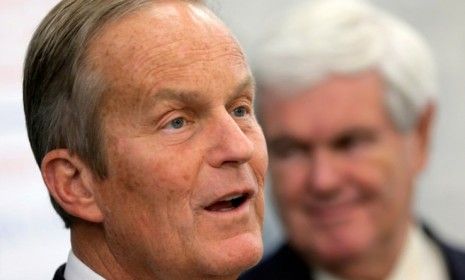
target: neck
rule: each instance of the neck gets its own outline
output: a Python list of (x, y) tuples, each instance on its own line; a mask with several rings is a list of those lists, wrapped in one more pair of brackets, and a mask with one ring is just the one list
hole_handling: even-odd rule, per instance
[(71, 239), (72, 249), (75, 255), (84, 263), (95, 272), (106, 279), (133, 279), (130, 274), (126, 271), (111, 251), (105, 238), (103, 226), (100, 224), (91, 223), (83, 221), (75, 221), (71, 228)]
[[(134, 261), (132, 265), (126, 263), (118, 257), (118, 253), (111, 249), (106, 238), (105, 232), (103, 225), (81, 221), (75, 221), (71, 228), (71, 240), (73, 253), (86, 265), (95, 272), (104, 278), (109, 280), (116, 279), (126, 280), (133, 279), (193, 279), (224, 280), (235, 280), (239, 276), (238, 274), (218, 276), (208, 276), (204, 275), (196, 277), (193, 273), (185, 273), (179, 267), (174, 269), (173, 273), (168, 273), (160, 271), (155, 272), (151, 269), (142, 265), (143, 261), (138, 261), (134, 258), (130, 258)], [(124, 252), (124, 254), (129, 254), (132, 252)]]
[(381, 280), (385, 279), (390, 275), (394, 268), (400, 255), (406, 244), (410, 222), (407, 222), (398, 229), (399, 234), (391, 237), (387, 237), (379, 241), (377, 245), (371, 250), (369, 252), (348, 258), (336, 263), (326, 264), (321, 264), (322, 268), (341, 278), (349, 280)]

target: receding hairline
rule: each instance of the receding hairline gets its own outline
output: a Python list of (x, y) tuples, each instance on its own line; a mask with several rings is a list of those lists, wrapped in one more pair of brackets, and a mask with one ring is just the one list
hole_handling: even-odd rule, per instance
[[(200, 0), (149, 0), (126, 12), (111, 18), (98, 26), (86, 40), (86, 45), (81, 55), (81, 63), (86, 67), (82, 67), (100, 74), (104, 78), (110, 79), (112, 78), (107, 71), (109, 60), (119, 57), (121, 52), (126, 48), (132, 48), (132, 50), (128, 49), (124, 51), (131, 51), (136, 50), (137, 46), (133, 45), (127, 35), (125, 34), (119, 38), (117, 37), (128, 21), (133, 21), (132, 24), (135, 32), (147, 32), (138, 26), (142, 21), (134, 23), (134, 17), (140, 17), (147, 18), (147, 13), (153, 15), (161, 6), (166, 5), (167, 9), (163, 10), (151, 18), (158, 21), (153, 28), (154, 32), (159, 33), (162, 40), (168, 37), (163, 34), (164, 32), (172, 34), (177, 32), (167, 27), (167, 24), (179, 24), (180, 28), (184, 28), (188, 23), (176, 23), (178, 20), (170, 21), (165, 19), (166, 15), (165, 11), (170, 12), (173, 3), (178, 6), (183, 3), (189, 6), (196, 7), (190, 15), (198, 15), (200, 11), (204, 11), (204, 15), (208, 15), (213, 23), (234, 41), (236, 41), (230, 31), (218, 17)], [(191, 16), (185, 18), (185, 9), (184, 13), (177, 9), (178, 13), (175, 15), (171, 14), (171, 16), (176, 16), (181, 19), (190, 18), (190, 22), (196, 20)], [(119, 39), (121, 39), (121, 46), (117, 45)], [(180, 40), (185, 38), (180, 34)], [(165, 42), (160, 42), (160, 48)], [(144, 20), (144, 27), (148, 21)], [(144, 47), (143, 41), (140, 45)], [(147, 6), (149, 9), (142, 9)], [(243, 53), (239, 46), (238, 49)], [(167, 43), (172, 44), (168, 40)]]

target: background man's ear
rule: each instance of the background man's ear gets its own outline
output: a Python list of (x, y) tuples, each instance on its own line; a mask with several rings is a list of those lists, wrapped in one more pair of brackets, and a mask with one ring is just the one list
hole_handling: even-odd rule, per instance
[(69, 214), (87, 221), (99, 223), (103, 221), (103, 216), (102, 212), (97, 204), (95, 197), (95, 188), (97, 183), (94, 175), (85, 163), (77, 156), (72, 154), (66, 149), (56, 149), (47, 153), (43, 159), (41, 165), (41, 173), (49, 192), (58, 204)]
[(429, 103), (426, 108), (419, 117), (415, 132), (417, 136), (418, 154), (419, 157), (417, 161), (418, 162), (417, 167), (417, 171), (421, 171), (425, 166), (427, 162), (429, 153), (429, 148), (431, 141), (431, 132), (433, 125), (435, 115), (436, 111), (436, 105)]

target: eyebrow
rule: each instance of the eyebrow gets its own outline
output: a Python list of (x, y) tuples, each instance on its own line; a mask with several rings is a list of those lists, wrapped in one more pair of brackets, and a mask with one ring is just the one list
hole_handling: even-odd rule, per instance
[[(194, 90), (195, 91), (187, 90), (182, 90), (170, 88), (162, 88), (153, 95), (151, 99), (153, 102), (170, 101), (176, 101), (187, 104), (200, 105), (203, 103), (205, 96), (201, 92)], [(249, 75), (241, 81), (234, 89), (232, 95), (228, 96), (226, 103), (230, 103), (231, 101), (235, 99), (243, 93), (246, 88), (250, 87), (255, 88), (255, 82), (252, 76)], [(251, 100), (253, 97), (251, 95)]]
[[(353, 136), (366, 139), (370, 139), (372, 140), (378, 137), (379, 132), (375, 130), (368, 127), (351, 127), (337, 133), (330, 138), (326, 142), (328, 146), (334, 147), (342, 145), (344, 141)], [(268, 146), (271, 150), (276, 149), (285, 146), (290, 146), (301, 149), (306, 150), (311, 150), (316, 144), (314, 140), (310, 139), (303, 139), (292, 135), (288, 135), (284, 134), (271, 137), (266, 135)]]
[(200, 100), (199, 100), (201, 96), (200, 92), (196, 91), (179, 90), (175, 89), (168, 88), (164, 88), (159, 90), (153, 95), (151, 100), (155, 103), (157, 103), (163, 101), (177, 101), (182, 103), (199, 105), (201, 103)]
[(249, 94), (250, 100), (253, 101), (253, 94), (255, 87), (255, 81), (253, 77), (254, 76), (249, 75), (238, 84), (233, 92), (233, 94), (228, 97), (226, 104), (227, 104), (238, 98), (238, 97), (242, 95), (245, 90), (249, 87), (253, 89), (251, 94), (250, 92)]
[(311, 150), (314, 144), (313, 143), (309, 143), (301, 139), (286, 135), (282, 136), (274, 137), (267, 137), (267, 144), (270, 151), (274, 153), (279, 152), (279, 149), (281, 149), (284, 147), (288, 148), (289, 147), (293, 147), (291, 148), (302, 150), (307, 150), (305, 151)]
[(342, 131), (330, 139), (330, 142), (335, 144), (340, 141), (341, 141), (345, 138), (353, 136), (357, 137), (366, 138), (372, 138), (376, 137), (377, 133), (378, 132), (374, 129), (369, 127), (352, 127)]

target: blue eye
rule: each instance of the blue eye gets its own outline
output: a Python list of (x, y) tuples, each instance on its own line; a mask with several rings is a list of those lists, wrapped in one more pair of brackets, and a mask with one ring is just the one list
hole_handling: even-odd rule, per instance
[(235, 108), (233, 111), (234, 116), (238, 117), (242, 117), (246, 115), (248, 112), (248, 111), (245, 106), (242, 106)]
[(179, 129), (183, 127), (184, 126), (186, 121), (185, 120), (184, 118), (180, 117), (175, 119), (174, 119), (170, 121), (169, 125), (173, 128), (175, 129)]

